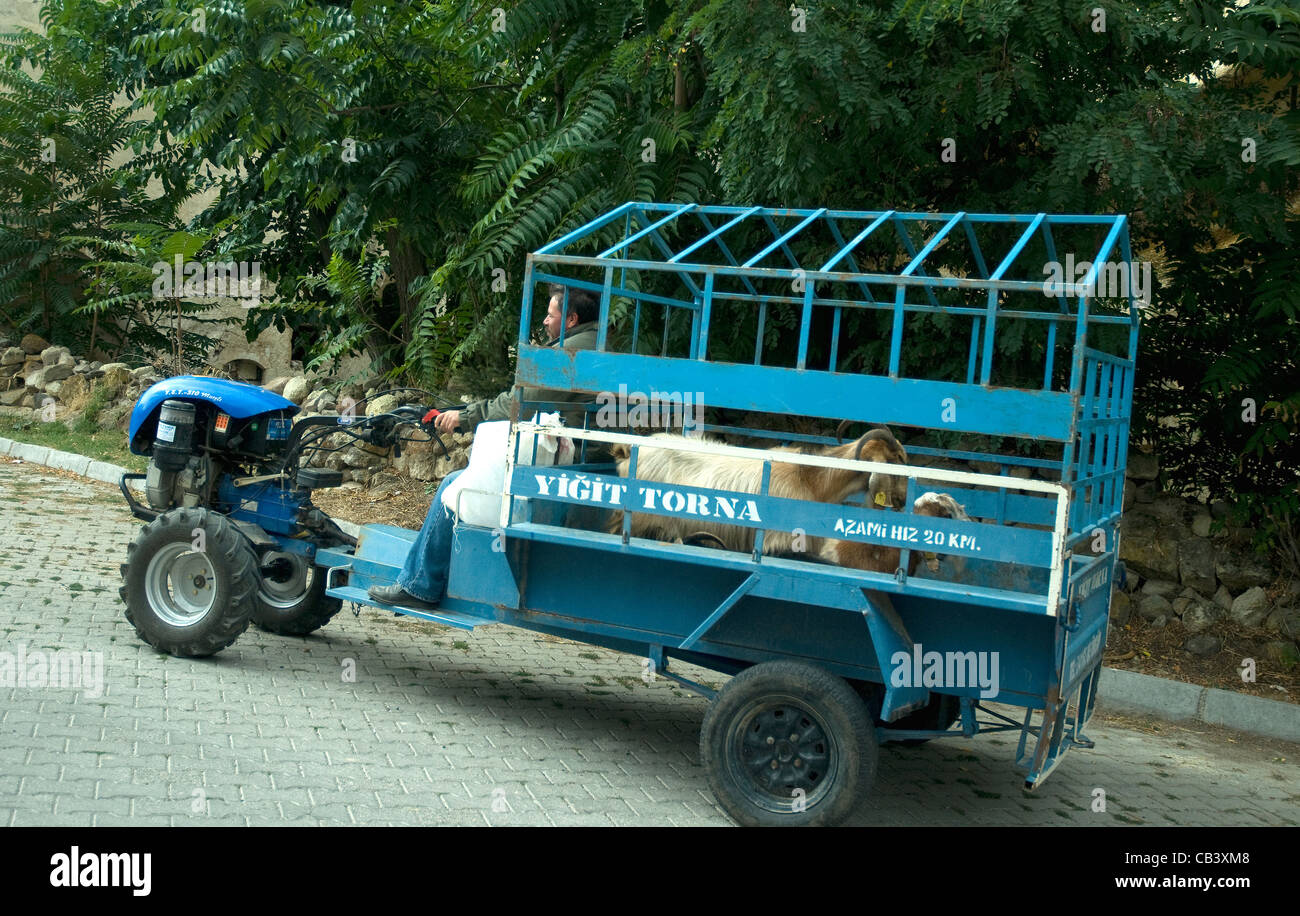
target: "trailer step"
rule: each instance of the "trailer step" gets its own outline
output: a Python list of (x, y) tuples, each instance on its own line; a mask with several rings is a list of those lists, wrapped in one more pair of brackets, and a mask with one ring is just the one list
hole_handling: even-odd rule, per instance
[(326, 591), (328, 596), (432, 622), (472, 631), (475, 627), (497, 623), (495, 620), (447, 609), (422, 609), (386, 604), (371, 598), (365, 589), (349, 586), (343, 586)]

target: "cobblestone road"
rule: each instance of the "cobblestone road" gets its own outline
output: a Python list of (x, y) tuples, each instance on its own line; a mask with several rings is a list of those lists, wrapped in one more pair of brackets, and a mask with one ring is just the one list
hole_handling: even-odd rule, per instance
[[(660, 678), (644, 684), (640, 659), (501, 626), (464, 633), (363, 610), (358, 618), (346, 608), (329, 626), (306, 640), (274, 636), (251, 627), (233, 646), (210, 660), (185, 660), (157, 654), (139, 641), (121, 612), (118, 566), (138, 528), (115, 489), (0, 459), (0, 650), (17, 665), (17, 654), (57, 650), (102, 653), (102, 687), (0, 686), (0, 825), (222, 824), (723, 825), (729, 821), (712, 800), (696, 750), (705, 702)], [(881, 749), (880, 773), (870, 803), (851, 822), (864, 825), (1116, 825), (1300, 825), (1300, 747), (1237, 735), (1097, 717), (1091, 730), (1097, 749), (1073, 752), (1037, 795), (1021, 792), (1012, 734)], [(1094, 789), (1105, 790), (1105, 812), (1093, 811)], [(343, 679), (347, 659), (355, 661), (355, 682)], [(722, 676), (696, 670), (695, 676), (717, 684)]]

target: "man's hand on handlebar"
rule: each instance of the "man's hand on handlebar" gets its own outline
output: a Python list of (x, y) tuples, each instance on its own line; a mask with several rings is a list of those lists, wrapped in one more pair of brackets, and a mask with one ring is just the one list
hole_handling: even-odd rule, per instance
[(460, 410), (442, 411), (434, 420), (434, 426), (438, 431), (448, 433), (454, 433), (459, 426), (461, 414)]

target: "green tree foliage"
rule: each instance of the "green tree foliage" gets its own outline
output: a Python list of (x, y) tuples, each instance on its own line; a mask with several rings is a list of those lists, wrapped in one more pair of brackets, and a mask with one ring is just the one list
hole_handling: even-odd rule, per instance
[(141, 135), (143, 122), (131, 108), (114, 104), (115, 82), (100, 42), (105, 12), (99, 3), (70, 0), (66, 10), (61, 3), (46, 4), (41, 15), (48, 34), (25, 31), (0, 36), (0, 298), (6, 323), (19, 332), (32, 331), (86, 350), (100, 343), (115, 347), (123, 344), (115, 326), (100, 324), (97, 316), (88, 323), (76, 315), (85, 287), (97, 278), (92, 264), (121, 236), (111, 225), (152, 216), (159, 208), (146, 193), (148, 157), (124, 165), (121, 160)]

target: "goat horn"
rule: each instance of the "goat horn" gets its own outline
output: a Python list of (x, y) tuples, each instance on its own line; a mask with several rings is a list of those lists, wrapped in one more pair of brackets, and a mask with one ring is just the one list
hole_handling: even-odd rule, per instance
[(842, 443), (845, 441), (845, 433), (853, 421), (848, 420), (844, 420), (839, 423), (836, 429), (835, 435), (836, 439)]
[(711, 540), (716, 543), (717, 547), (723, 549), (727, 549), (726, 543), (712, 533), (703, 531), (698, 531), (688, 535), (683, 542), (695, 546), (705, 546), (703, 542)]

